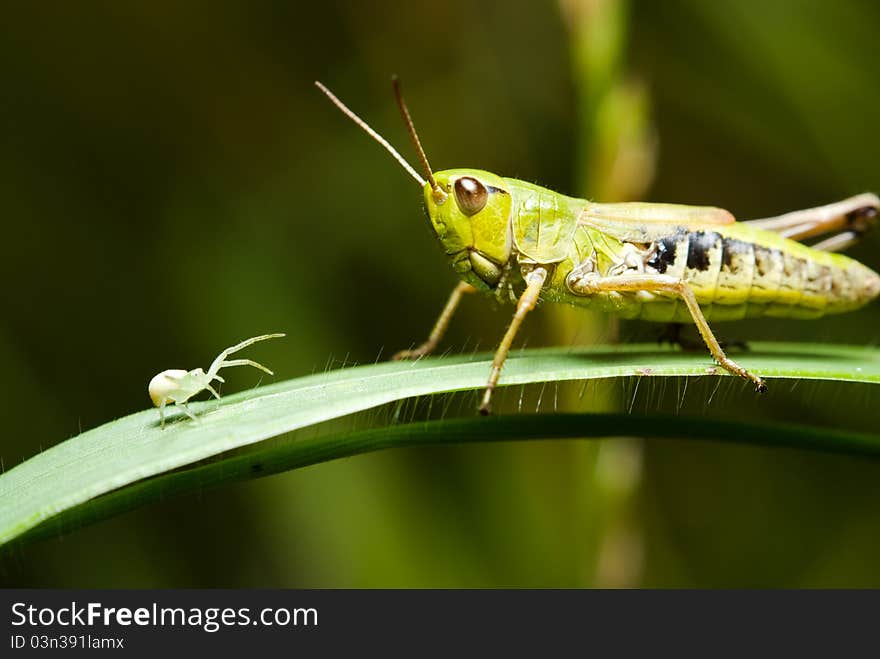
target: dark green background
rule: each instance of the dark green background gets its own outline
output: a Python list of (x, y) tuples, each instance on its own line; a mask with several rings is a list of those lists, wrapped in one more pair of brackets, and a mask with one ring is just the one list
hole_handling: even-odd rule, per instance
[[(286, 379), (347, 362), (369, 362), (423, 338), (454, 282), (422, 213), (420, 193), (402, 170), (316, 93), (312, 80), (322, 80), (408, 155), (412, 154), (390, 93), (389, 74), (400, 74), (426, 149), (437, 169), (472, 165), (575, 193), (577, 90), (566, 26), (554, 2), (448, 2), (240, 2), (20, 3), (6, 8), (0, 32), (0, 277), (0, 457), (6, 469), (75, 433), (147, 406), (146, 382), (162, 368), (206, 366), (220, 349), (255, 333), (286, 331), (287, 339), (256, 347), (252, 354)], [(299, 586), (877, 586), (879, 464), (862, 459), (682, 441), (651, 445), (565, 442), (406, 450), (369, 455), (168, 501), (0, 558), (0, 585), (106, 587)], [(625, 69), (647, 86), (659, 145), (657, 172), (648, 200), (720, 205), (745, 218), (769, 215), (880, 188), (877, 151), (880, 110), (880, 7), (867, 1), (674, 0), (631, 5)], [(760, 400), (737, 381), (691, 383), (682, 402), (678, 382), (590, 384), (583, 397), (597, 407), (781, 420), (877, 431), (879, 394), (867, 386), (781, 383)], [(720, 333), (736, 338), (878, 343), (877, 304), (858, 313), (816, 321), (766, 321), (723, 326)], [(510, 312), (469, 300), (444, 345), (454, 351), (496, 343)], [(559, 340), (558, 315), (546, 309), (530, 320), (521, 340), (536, 345)], [(877, 269), (878, 234), (852, 250), (856, 257)], [(256, 385), (259, 373), (230, 373), (227, 392)], [(622, 339), (652, 339), (657, 328), (626, 324)], [(524, 406), (549, 408), (550, 391), (529, 390)], [(470, 414), (473, 397), (455, 398), (451, 411)]]

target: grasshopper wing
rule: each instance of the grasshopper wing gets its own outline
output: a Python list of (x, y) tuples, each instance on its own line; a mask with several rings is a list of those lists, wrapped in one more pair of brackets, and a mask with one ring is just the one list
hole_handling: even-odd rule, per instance
[(661, 203), (629, 202), (606, 204), (590, 203), (584, 209), (578, 219), (579, 223), (590, 226), (621, 240), (636, 241), (644, 240), (648, 234), (665, 233), (680, 227), (691, 230), (735, 223), (737, 219), (728, 211), (717, 207), (684, 205)]

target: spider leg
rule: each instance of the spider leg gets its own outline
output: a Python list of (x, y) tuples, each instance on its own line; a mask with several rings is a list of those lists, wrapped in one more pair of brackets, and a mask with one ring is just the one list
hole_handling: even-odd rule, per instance
[(219, 369), (223, 367), (227, 357), (236, 352), (257, 342), (269, 339), (284, 337), (285, 333), (274, 333), (250, 338), (243, 341), (222, 351), (215, 359), (208, 370), (208, 379), (212, 380)]
[(176, 405), (182, 409), (188, 417), (194, 421), (198, 420), (197, 419), (196, 415), (190, 410), (186, 402), (177, 402)]
[(250, 359), (237, 359), (233, 360), (228, 360), (221, 363), (219, 368), (224, 368), (228, 367), (249, 365), (265, 372), (270, 375), (274, 375), (273, 371), (272, 371), (263, 365)]

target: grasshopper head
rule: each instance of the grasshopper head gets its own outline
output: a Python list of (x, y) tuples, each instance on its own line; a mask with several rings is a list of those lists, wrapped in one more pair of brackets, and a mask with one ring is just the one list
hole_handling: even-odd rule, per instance
[(493, 290), (501, 278), (503, 268), (509, 259), (511, 251), (511, 237), (508, 221), (511, 209), (511, 197), (508, 185), (501, 177), (486, 171), (467, 169), (453, 169), (435, 173), (436, 188), (427, 183), (424, 188), (426, 210), (434, 230), (457, 273), (469, 283), (483, 290)]
[(456, 169), (433, 173), (402, 95), (398, 79), (394, 77), (392, 81), (395, 97), (403, 119), (422, 164), (426, 178), (422, 178), (395, 148), (343, 103), (320, 82), (315, 82), (318, 87), (338, 108), (390, 154), (424, 190), (426, 209), (434, 230), (451, 261), (454, 269), (465, 281), (482, 290), (494, 290), (498, 285), (511, 253), (512, 239), (508, 221), (512, 205), (509, 185), (499, 176), (482, 170)]

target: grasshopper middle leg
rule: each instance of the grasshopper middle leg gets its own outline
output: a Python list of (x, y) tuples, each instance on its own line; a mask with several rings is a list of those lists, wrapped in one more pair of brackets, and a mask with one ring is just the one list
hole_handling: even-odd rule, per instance
[(763, 393), (767, 389), (763, 380), (745, 369), (727, 356), (709, 326), (700, 308), (692, 289), (687, 282), (670, 276), (633, 274), (620, 276), (587, 278), (579, 280), (572, 285), (572, 291), (580, 295), (591, 295), (610, 292), (637, 292), (641, 291), (653, 293), (663, 292), (675, 294), (684, 301), (701, 336), (712, 356), (719, 365), (729, 372), (752, 382), (758, 392)]
[(499, 380), (502, 369), (515, 336), (529, 311), (535, 307), (548, 274), (547, 270), (543, 268), (536, 268), (525, 276), (527, 287), (518, 300), (516, 312), (500, 344), (496, 350), (490, 374), (479, 410), (480, 414), (489, 415), (492, 394)]

